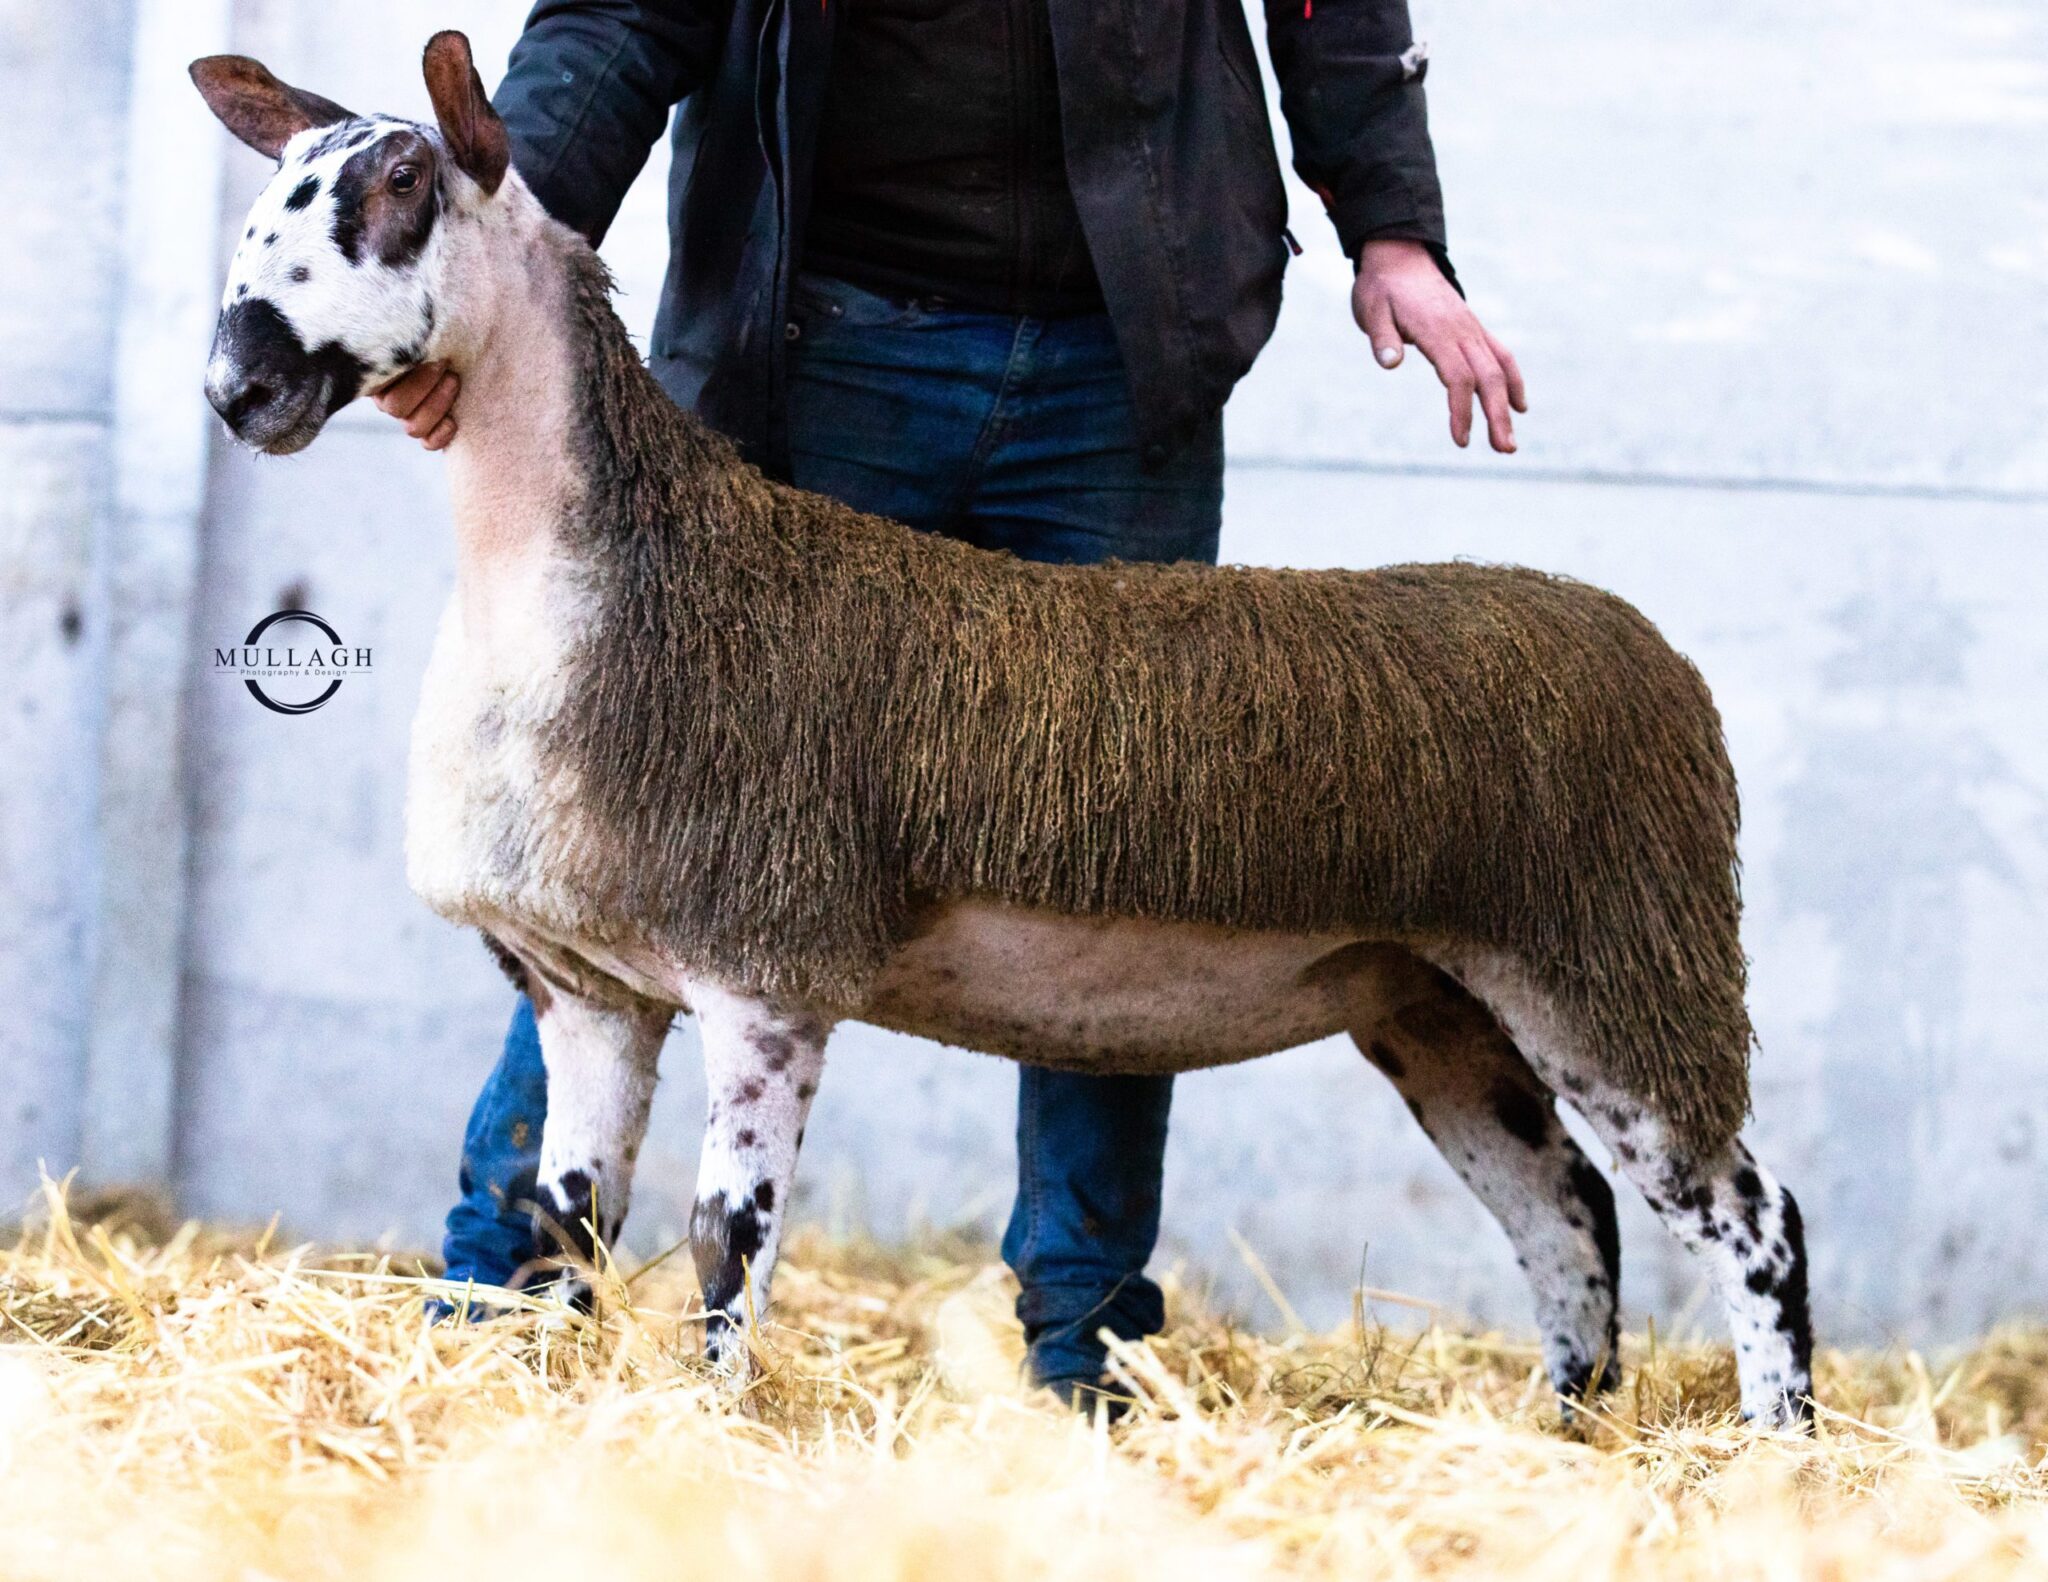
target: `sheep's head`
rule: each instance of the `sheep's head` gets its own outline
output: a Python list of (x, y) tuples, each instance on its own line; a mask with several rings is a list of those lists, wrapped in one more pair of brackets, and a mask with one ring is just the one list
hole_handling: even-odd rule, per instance
[(322, 97), (291, 87), (247, 56), (211, 56), (192, 63), (191, 75), (210, 108), (236, 136), (280, 165), (254, 203), (231, 265), (206, 377), (207, 398), (239, 441), (272, 454), (289, 454), (309, 444), (333, 412), (432, 355), (449, 221), (478, 215), (497, 195), (510, 161), (505, 128), (488, 101), (463, 34), (443, 31), (427, 44), (423, 70), (438, 124), (355, 115)]

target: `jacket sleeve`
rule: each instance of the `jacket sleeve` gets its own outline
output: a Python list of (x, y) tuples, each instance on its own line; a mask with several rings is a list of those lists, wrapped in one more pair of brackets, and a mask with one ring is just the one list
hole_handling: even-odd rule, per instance
[(714, 65), (731, 9), (731, 0), (540, 0), (530, 14), (493, 101), (507, 126), (514, 164), (551, 215), (598, 243), (667, 123), (670, 109), (704, 82)]
[(1265, 0), (1270, 54), (1281, 89), (1282, 111), (1291, 132), (1296, 172), (1322, 197), (1345, 253), (1355, 259), (1365, 241), (1398, 238), (1426, 243), (1449, 276), (1443, 209), (1422, 86), (1427, 67), (1426, 51), (1414, 42), (1406, 0)]

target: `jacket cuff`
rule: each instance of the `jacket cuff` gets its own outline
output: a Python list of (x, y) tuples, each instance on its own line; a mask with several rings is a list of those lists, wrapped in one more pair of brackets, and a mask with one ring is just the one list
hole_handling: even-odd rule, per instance
[(1321, 194), (1344, 253), (1355, 260), (1366, 240), (1411, 239), (1441, 250), (1447, 243), (1440, 199), (1433, 190), (1420, 190), (1396, 172), (1385, 172), (1375, 181), (1356, 190)]

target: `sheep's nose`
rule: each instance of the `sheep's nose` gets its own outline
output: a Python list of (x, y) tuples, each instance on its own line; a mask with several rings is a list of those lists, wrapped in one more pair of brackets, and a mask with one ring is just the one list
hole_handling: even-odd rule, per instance
[(263, 410), (274, 401), (277, 392), (260, 378), (241, 375), (230, 375), (220, 380), (208, 380), (206, 392), (210, 403), (229, 429), (239, 436), (248, 417)]

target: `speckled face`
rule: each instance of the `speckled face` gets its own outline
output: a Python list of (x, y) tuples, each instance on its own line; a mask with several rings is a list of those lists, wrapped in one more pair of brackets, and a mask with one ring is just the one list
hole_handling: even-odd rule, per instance
[(288, 454), (309, 444), (333, 412), (424, 359), (435, 329), (434, 283), (439, 219), (448, 198), (438, 133), (414, 123), (382, 117), (352, 117), (299, 132), (280, 151), (280, 167), (254, 203), (232, 260), (206, 378), (207, 398), (241, 442), (273, 454)]

